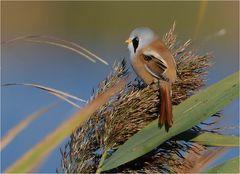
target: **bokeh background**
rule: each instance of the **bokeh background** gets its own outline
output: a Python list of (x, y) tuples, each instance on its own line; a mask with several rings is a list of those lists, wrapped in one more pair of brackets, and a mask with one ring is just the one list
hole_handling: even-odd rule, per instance
[[(69, 50), (55, 46), (21, 41), (6, 45), (1, 45), (1, 83), (35, 83), (55, 88), (72, 94), (84, 99), (89, 99), (92, 90), (111, 71), (111, 67), (115, 61), (119, 61), (124, 58), (128, 59), (128, 51), (124, 41), (134, 27), (149, 26), (161, 36), (166, 33), (175, 20), (178, 39), (183, 42), (190, 38), (193, 38), (193, 46), (199, 53), (212, 52), (214, 57), (211, 61), (214, 65), (209, 71), (207, 86), (216, 82), (239, 69), (239, 2), (209, 2), (205, 1), (187, 2), (166, 2), (162, 1), (156, 2), (34, 2), (13, 2), (1, 1), (1, 42), (23, 35), (44, 35), (53, 36), (67, 40), (73, 41), (87, 48), (110, 63), (110, 67), (99, 62), (95, 64), (83, 57)], [(1, 88), (1, 136), (30, 114), (42, 107), (59, 99), (45, 92), (33, 88), (15, 86)], [(1, 153), (1, 171), (3, 171), (23, 154), (71, 115), (76, 110), (70, 105), (61, 101), (57, 107), (35, 121), (12, 141)], [(223, 113), (224, 117), (218, 125), (226, 128), (224, 134), (238, 135), (239, 115), (238, 100), (225, 109)], [(60, 165), (60, 155), (59, 148), (64, 146), (64, 142), (54, 151), (38, 170), (38, 172), (54, 172)], [(239, 153), (238, 148), (232, 148), (215, 163), (235, 156)], [(231, 129), (229, 125), (234, 125), (238, 128)]]

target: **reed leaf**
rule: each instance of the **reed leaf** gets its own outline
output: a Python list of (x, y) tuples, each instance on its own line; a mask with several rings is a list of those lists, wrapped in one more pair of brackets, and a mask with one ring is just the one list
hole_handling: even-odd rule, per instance
[(51, 133), (40, 142), (27, 152), (21, 157), (12, 165), (8, 168), (6, 170), (4, 173), (25, 173), (33, 171), (35, 168), (39, 166), (43, 160), (47, 157), (50, 152), (54, 149), (67, 137), (80, 125), (86, 121), (93, 113), (103, 105), (113, 96), (124, 88), (127, 83), (127, 79), (123, 79), (119, 81), (114, 85), (108, 88), (103, 92), (97, 95), (96, 98), (89, 103), (83, 108), (77, 112), (71, 117), (63, 123), (58, 127)]
[(235, 136), (223, 135), (207, 132), (201, 134), (196, 137), (190, 140), (200, 144), (212, 146), (216, 146), (233, 147), (238, 147), (240, 146), (239, 141), (240, 143), (240, 139), (239, 136)]
[(149, 152), (167, 140), (187, 130), (203, 121), (210, 116), (222, 109), (229, 104), (234, 100), (238, 98), (239, 94), (239, 84), (238, 82), (239, 72), (236, 72), (217, 83), (201, 91), (197, 94), (189, 98), (177, 106), (173, 110), (174, 120), (174, 124), (172, 128), (167, 132), (163, 129), (159, 129), (156, 119), (147, 126), (133, 136), (127, 141), (119, 147), (117, 151), (102, 164), (100, 171), (104, 171), (112, 169), (135, 159)]
[(239, 157), (234, 157), (236, 158), (233, 158), (222, 163), (204, 172), (207, 173), (240, 173), (239, 163), (240, 159)]

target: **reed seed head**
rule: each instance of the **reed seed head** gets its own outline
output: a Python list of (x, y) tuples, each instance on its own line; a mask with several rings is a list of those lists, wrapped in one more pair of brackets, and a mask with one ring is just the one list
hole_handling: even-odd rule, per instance
[[(158, 117), (159, 95), (158, 91), (144, 84), (140, 79), (137, 78), (131, 82), (116, 96), (115, 96), (90, 117), (86, 124), (82, 125), (72, 133), (69, 141), (62, 152), (62, 171), (68, 173), (92, 173), (96, 172), (98, 166), (101, 158), (105, 150), (108, 150), (108, 157), (122, 144), (138, 131)], [(192, 49), (190, 39), (182, 44), (177, 41), (177, 37), (175, 33), (175, 24), (163, 38), (164, 42), (169, 48), (176, 60), (178, 77), (173, 86), (172, 104), (177, 105), (198, 91), (205, 83), (207, 73), (210, 65), (209, 60), (212, 56), (209, 54), (199, 55)], [(191, 154), (191, 157), (198, 157), (205, 148), (204, 146), (173, 138), (167, 141), (151, 152), (136, 160), (109, 172), (124, 173), (141, 173), (172, 172), (180, 172), (185, 171), (192, 166), (190, 158), (186, 158), (186, 154)], [(104, 80), (99, 84), (98, 89), (93, 91), (92, 98), (114, 84), (129, 73), (124, 59), (121, 63), (114, 64), (112, 73)], [(195, 127), (188, 131), (191, 133), (198, 133), (202, 130), (198, 127)]]

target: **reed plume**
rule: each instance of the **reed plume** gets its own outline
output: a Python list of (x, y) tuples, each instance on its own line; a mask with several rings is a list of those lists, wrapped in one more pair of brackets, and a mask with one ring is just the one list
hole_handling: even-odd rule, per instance
[[(146, 86), (141, 79), (136, 78), (129, 83), (124, 90), (114, 97), (92, 115), (86, 123), (78, 128), (74, 131), (65, 147), (61, 152), (62, 156), (61, 165), (61, 171), (68, 173), (95, 173), (104, 154), (104, 159), (112, 154), (116, 149), (138, 131), (158, 117), (159, 92), (150, 86)], [(129, 173), (186, 172), (193, 167), (191, 160), (206, 152), (205, 146), (190, 142), (184, 138), (183, 133), (172, 139), (167, 141), (151, 152), (129, 163), (110, 171), (116, 173)], [(163, 40), (170, 50), (176, 60), (178, 77), (176, 81), (173, 85), (172, 101), (173, 105), (177, 105), (195, 93), (205, 85), (206, 77), (210, 63), (211, 54), (206, 53), (202, 55), (197, 54), (191, 46), (191, 41), (189, 40), (183, 43), (178, 42), (175, 32), (175, 22), (169, 31), (164, 35)], [(93, 91), (91, 99), (105, 89), (114, 84), (122, 78), (129, 74), (125, 59), (123, 61), (114, 65), (112, 72), (107, 78), (100, 83), (97, 90)], [(195, 135), (204, 130), (196, 126), (184, 133)]]

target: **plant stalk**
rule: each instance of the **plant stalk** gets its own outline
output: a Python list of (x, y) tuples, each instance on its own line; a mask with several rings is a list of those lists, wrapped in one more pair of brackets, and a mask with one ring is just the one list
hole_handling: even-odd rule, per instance
[(103, 163), (105, 160), (107, 156), (108, 149), (107, 147), (103, 154), (100, 160), (97, 171), (96, 170), (96, 174), (100, 174), (102, 170), (101, 165), (102, 167)]

